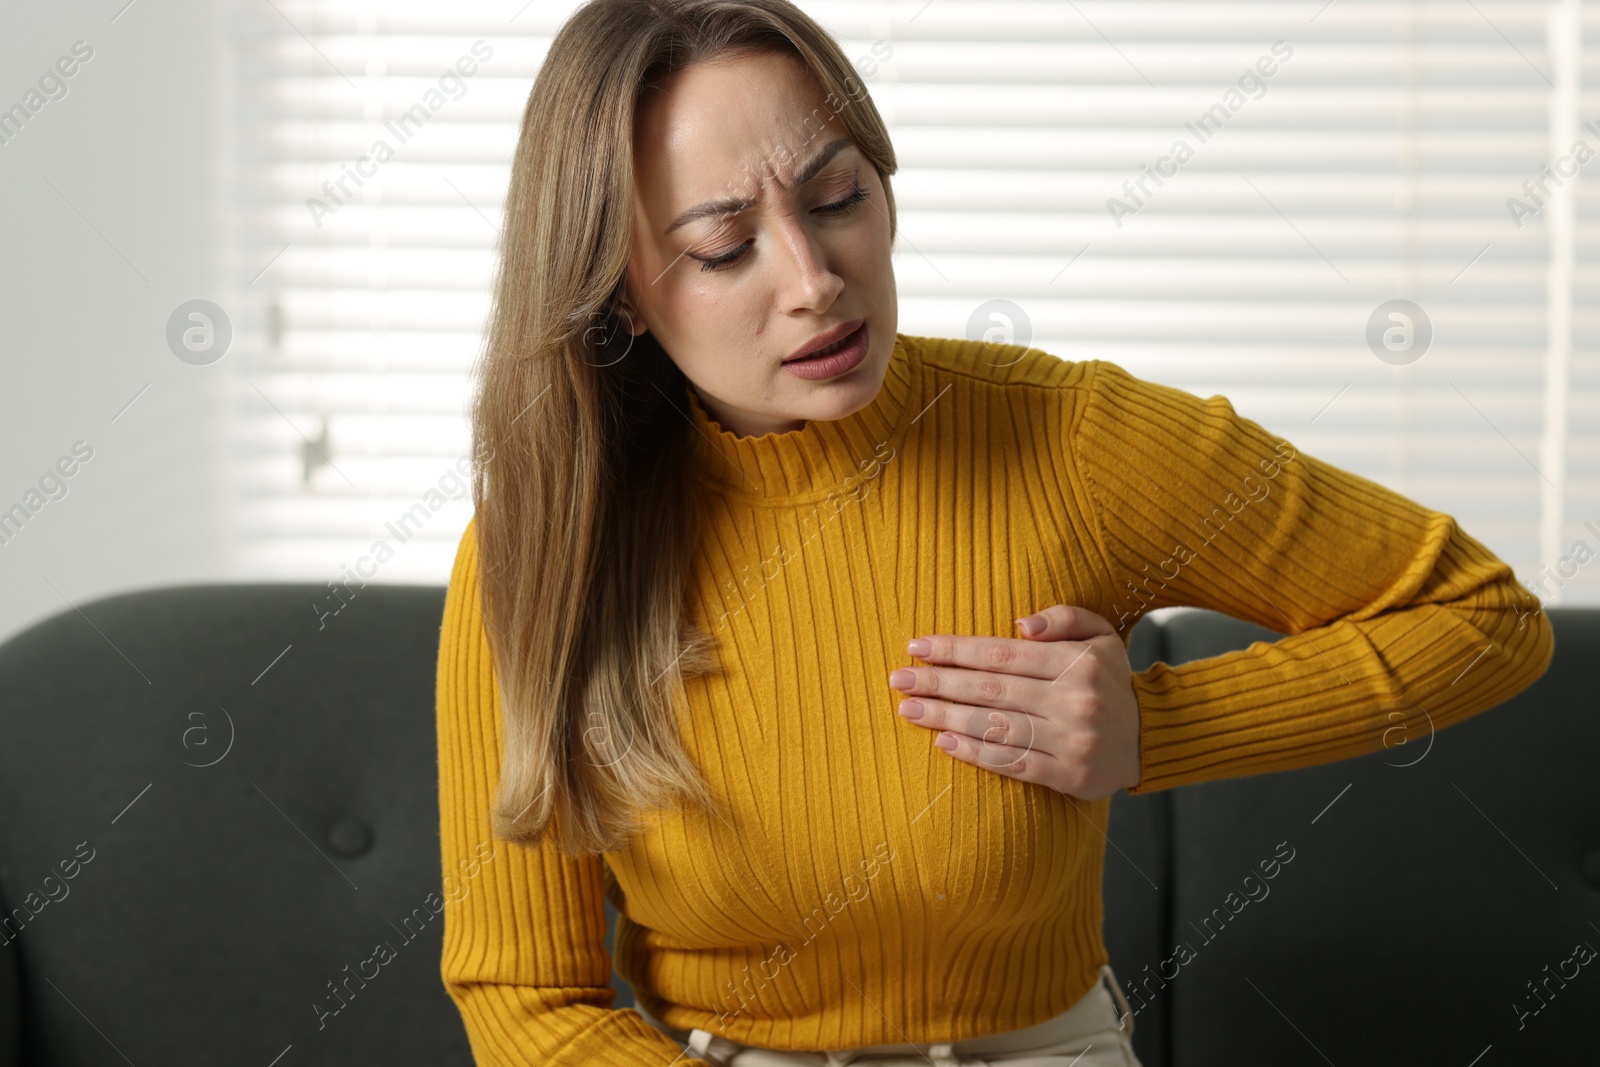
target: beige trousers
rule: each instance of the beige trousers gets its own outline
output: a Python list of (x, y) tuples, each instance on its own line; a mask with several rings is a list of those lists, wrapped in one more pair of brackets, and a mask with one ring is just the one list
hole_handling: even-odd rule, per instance
[(1032, 1027), (954, 1042), (877, 1045), (855, 1049), (809, 1052), (770, 1050), (744, 1045), (697, 1028), (688, 1032), (667, 1026), (640, 1008), (636, 1008), (648, 1022), (687, 1048), (686, 1053), (721, 1067), (836, 1067), (858, 1063), (881, 1067), (981, 1067), (998, 1063), (1010, 1067), (1141, 1067), (1131, 1045), (1135, 1018), (1109, 965), (1101, 968), (1101, 981), (1064, 1013)]

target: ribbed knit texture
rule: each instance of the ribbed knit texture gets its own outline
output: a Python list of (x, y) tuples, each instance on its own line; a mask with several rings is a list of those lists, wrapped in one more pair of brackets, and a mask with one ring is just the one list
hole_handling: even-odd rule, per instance
[(1427, 734), (1506, 700), (1544, 673), (1555, 647), (1549, 623), (1506, 565), (1444, 515), (1308, 455), (1215, 398), (1144, 381), (1108, 361), (1069, 362), (1034, 349), (899, 335), (881, 391), (861, 412), (785, 433), (739, 438), (710, 419), (691, 391), (678, 400), (695, 433), (694, 475), (715, 488), (689, 594), (698, 619), (718, 637), (723, 673), (690, 681), (681, 729), (690, 755), (732, 815), (728, 823), (670, 813), (622, 852), (585, 860), (503, 844), (472, 880), (461, 882), (462, 861), (490, 837), (487, 814), (502, 754), (499, 698), (480, 615), (473, 527), (462, 538), (447, 597), (437, 666), (442, 869), (466, 890), (446, 904), (442, 976), (462, 1015), (479, 1063), (634, 1067), (673, 1063), (680, 1049), (631, 1010), (613, 1010), (602, 894), (620, 910), (615, 963), (645, 1008), (672, 1027), (706, 1029), (757, 1047), (811, 1050), (954, 1040), (1035, 1025), (1063, 1011), (1091, 989), (1103, 962), (1101, 879), (1111, 799), (1086, 801), (956, 760), (934, 746), (936, 731), (899, 719), (888, 673), (913, 663), (905, 642), (933, 633), (1019, 636), (1012, 620), (1056, 603), (1086, 606), (1120, 626), (1123, 640), (1149, 609), (1184, 604), (1216, 609), (1291, 636), (1177, 667), (1161, 663), (1133, 677), (1141, 709), (1142, 779), (1132, 793), (1341, 760)]

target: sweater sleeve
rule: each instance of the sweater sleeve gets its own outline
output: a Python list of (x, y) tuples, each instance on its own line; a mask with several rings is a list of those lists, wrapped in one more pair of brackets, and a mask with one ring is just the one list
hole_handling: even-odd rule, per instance
[(1509, 566), (1457, 526), (1455, 520), (1362, 477), (1319, 460), (1236, 413), (1224, 396), (1205, 398), (1136, 377), (1114, 363), (1094, 359), (1065, 391), (1066, 440), (1091, 503), (1113, 585), (1111, 621), (1121, 631), (1154, 607), (1185, 605), (1212, 609), (1286, 634), (1282, 639), (1175, 666), (1160, 662), (1132, 677), (1140, 708), (1141, 776), (1133, 795), (1194, 783), (1328, 763), (1429, 738), (1432, 733), (1503, 702), (1538, 680), (1554, 655), (1554, 635), (1537, 599), (1515, 579)]
[(499, 771), (503, 741), (499, 694), (480, 611), (475, 521), (469, 523), (459, 545), (444, 605), (436, 682), (440, 828), (444, 897), (444, 928), (441, 973), (444, 985), (460, 1012), (477, 1065), (582, 1065), (586, 1067), (709, 1067), (703, 1060), (685, 1059), (681, 1048), (631, 1009), (612, 1010), (611, 959), (606, 950), (602, 859), (571, 857), (549, 846), (530, 850), (491, 836), (488, 814)]

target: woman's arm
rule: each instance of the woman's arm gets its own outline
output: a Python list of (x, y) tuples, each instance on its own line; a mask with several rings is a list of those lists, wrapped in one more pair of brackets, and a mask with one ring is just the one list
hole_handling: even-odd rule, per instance
[(602, 859), (575, 859), (547, 846), (533, 851), (490, 837), (488, 813), (499, 772), (503, 739), (499, 696), (480, 614), (477, 549), (473, 523), (469, 525), (460, 543), (447, 594), (441, 630), (437, 680), (438, 761), (445, 918), (441, 973), (446, 989), (460, 1010), (476, 1062), (482, 1065), (570, 1065), (586, 1067), (707, 1066), (702, 1060), (682, 1058), (681, 1048), (631, 1010), (612, 1010), (611, 961), (606, 949)]
[(1135, 377), (1114, 363), (1095, 360), (1063, 386), (1063, 437), (1095, 512), (1100, 549), (1114, 581), (1110, 621), (1121, 631), (1158, 606), (1189, 605), (1214, 609), (1288, 635), (1280, 640), (1177, 666), (1159, 663), (1133, 677), (1141, 714), (1141, 780), (1131, 793), (1336, 761), (1415, 740), (1503, 702), (1541, 677), (1553, 656), (1554, 636), (1536, 598), (1515, 580), (1510, 568), (1446, 515), (1306, 454), (1235, 411), (1222, 396), (1207, 399)]

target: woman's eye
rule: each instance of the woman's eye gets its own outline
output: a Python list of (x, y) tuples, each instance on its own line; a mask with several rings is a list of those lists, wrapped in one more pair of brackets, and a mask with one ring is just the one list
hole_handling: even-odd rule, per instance
[[(867, 191), (857, 186), (850, 195), (841, 200), (819, 206), (814, 210), (829, 217), (840, 217), (853, 211), (858, 204), (869, 198)], [(724, 269), (740, 260), (753, 242), (749, 240), (727, 253), (710, 258), (692, 257), (701, 262), (701, 271), (712, 271)]]
[(752, 242), (748, 239), (743, 244), (731, 251), (722, 255), (707, 259), (699, 257), (691, 257), (701, 261), (701, 271), (709, 271), (722, 269), (741, 258)]
[(815, 210), (831, 215), (841, 215), (846, 214), (853, 210), (856, 205), (867, 199), (869, 194), (857, 185), (851, 194), (842, 200), (821, 206)]

